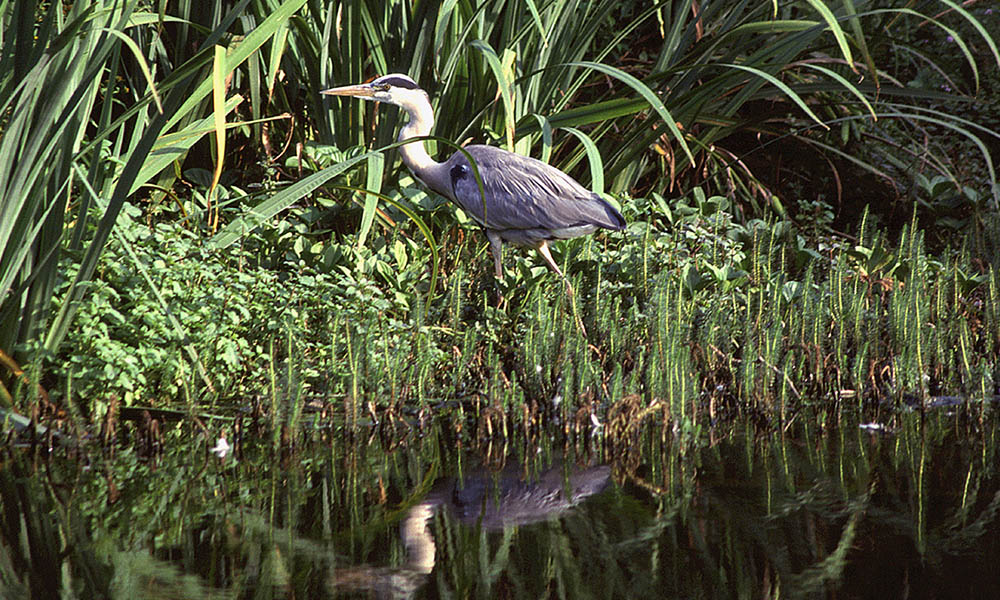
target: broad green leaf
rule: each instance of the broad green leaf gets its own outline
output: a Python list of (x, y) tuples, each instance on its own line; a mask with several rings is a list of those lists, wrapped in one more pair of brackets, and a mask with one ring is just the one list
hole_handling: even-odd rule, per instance
[(115, 36), (122, 40), (131, 51), (142, 73), (146, 80), (153, 98), (160, 113), (163, 113), (163, 107), (147, 62), (141, 51), (134, 40), (120, 31), (104, 28), (102, 30)]
[(278, 213), (310, 194), (330, 180), (370, 157), (380, 152), (372, 151), (354, 157), (312, 174), (278, 192), (268, 199), (247, 211), (247, 213), (229, 223), (206, 244), (208, 248), (219, 250), (226, 248), (257, 228)]
[(728, 64), (721, 63), (717, 66), (722, 66), (745, 71), (753, 74), (766, 80), (783, 92), (786, 96), (796, 104), (811, 118), (817, 123), (826, 129), (830, 129), (806, 104), (802, 98), (797, 94), (787, 85), (780, 80), (766, 72), (755, 68), (744, 65)]
[(571, 62), (567, 65), (582, 67), (597, 71), (618, 79), (640, 94), (645, 101), (657, 112), (688, 157), (692, 166), (696, 165), (695, 160), (676, 122), (657, 95), (647, 86), (633, 76), (619, 69), (603, 64), (585, 61)]
[(366, 186), (368, 191), (373, 192), (366, 194), (360, 229), (358, 234), (357, 245), (359, 248), (364, 246), (365, 240), (373, 223), (377, 206), (378, 197), (376, 195), (381, 189), (385, 163), (384, 155), (380, 153), (375, 153), (368, 157), (367, 181)]
[(854, 37), (854, 41), (861, 51), (869, 74), (874, 80), (876, 87), (879, 85), (879, 74), (873, 58), (869, 49), (866, 37), (862, 25), (862, 21), (859, 17), (855, 6), (853, 0), (841, 0), (848, 18), (848, 22), (852, 30)]
[(578, 129), (571, 127), (562, 128), (578, 138), (585, 148), (590, 168), (592, 182), (591, 187), (595, 194), (603, 194), (604, 188), (604, 179), (603, 162), (600, 153), (592, 139), (587, 135)]
[[(143, 165), (131, 189), (130, 194), (135, 192), (168, 166), (174, 161), (184, 156), (193, 145), (206, 134), (217, 131), (215, 114), (188, 125), (184, 130), (162, 136), (158, 138), (149, 156)], [(225, 114), (229, 113), (244, 100), (241, 96), (235, 95), (227, 100), (225, 106)], [(237, 127), (239, 123), (228, 124), (228, 127)]]
[(539, 125), (542, 135), (542, 151), (540, 159), (544, 162), (548, 163), (552, 152), (552, 128), (548, 119), (541, 115), (534, 114), (530, 115)]
[(811, 20), (768, 20), (742, 24), (734, 28), (725, 34), (728, 36), (733, 36), (749, 34), (799, 32), (808, 30), (812, 28), (820, 25), (820, 22)]
[(863, 93), (856, 86), (852, 84), (839, 74), (832, 70), (815, 64), (807, 63), (803, 63), (802, 66), (819, 71), (828, 77), (836, 81), (846, 90), (859, 99), (875, 120), (877, 120), (877, 115), (874, 108)]

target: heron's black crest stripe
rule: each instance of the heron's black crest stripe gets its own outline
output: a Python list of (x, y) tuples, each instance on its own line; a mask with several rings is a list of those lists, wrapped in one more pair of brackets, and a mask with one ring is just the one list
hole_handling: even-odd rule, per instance
[(390, 85), (396, 87), (407, 89), (419, 89), (419, 86), (411, 79), (400, 76), (389, 75), (376, 80), (377, 83)]

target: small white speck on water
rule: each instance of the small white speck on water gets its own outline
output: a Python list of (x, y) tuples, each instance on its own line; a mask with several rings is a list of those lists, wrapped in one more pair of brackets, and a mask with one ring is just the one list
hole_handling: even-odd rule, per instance
[(231, 447), (224, 436), (218, 439), (215, 446), (209, 451), (215, 454), (218, 458), (223, 459), (227, 456), (231, 449)]

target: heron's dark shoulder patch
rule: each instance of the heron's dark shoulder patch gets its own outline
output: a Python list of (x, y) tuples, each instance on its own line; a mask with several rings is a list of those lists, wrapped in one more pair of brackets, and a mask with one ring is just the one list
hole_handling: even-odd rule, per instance
[(452, 166), (450, 170), (450, 175), (453, 186), (459, 181), (467, 177), (470, 170), (468, 165), (462, 164), (457, 164)]
[(386, 75), (375, 81), (380, 84), (385, 84), (400, 88), (409, 89), (420, 89), (416, 82), (407, 76), (393, 74), (395, 75)]

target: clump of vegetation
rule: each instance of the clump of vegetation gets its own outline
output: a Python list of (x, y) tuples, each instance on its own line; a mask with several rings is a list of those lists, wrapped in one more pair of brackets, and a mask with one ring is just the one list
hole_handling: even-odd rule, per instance
[(251, 236), (225, 254), (205, 251), (191, 232), (172, 224), (146, 225), (128, 221), (118, 242), (112, 241), (67, 345), (81, 349), (55, 371), (76, 399), (118, 395), (127, 405), (172, 406), (181, 398), (198, 405), (261, 404), (291, 415), (302, 404), (347, 406), (337, 421), (355, 422), (359, 415), (376, 422), (406, 420), (428, 407), (453, 407), (443, 418), (461, 421), (470, 414), (496, 420), (497, 430), (518, 425), (526, 408), (548, 422), (600, 424), (620, 399), (638, 398), (637, 412), (659, 405), (672, 417), (695, 423), (743, 414), (781, 422), (807, 407), (835, 408), (844, 404), (872, 408), (944, 394), (980, 398), (994, 394), (1000, 338), (990, 326), (1000, 311), (996, 273), (980, 274), (971, 253), (961, 249), (943, 260), (927, 253), (920, 233), (912, 223), (896, 241), (864, 223), (855, 242), (813, 247), (788, 221), (734, 223), (725, 198), (697, 192), (670, 207), (660, 199), (633, 199), (626, 203), (632, 225), (626, 233), (567, 243), (560, 257), (576, 288), (588, 338), (578, 330), (557, 278), (526, 253), (518, 256), (503, 282), (493, 283), (481, 243), (463, 243), (454, 262), (469, 264), (444, 273), (440, 293), (427, 302), (399, 281), (419, 280), (431, 263), (427, 247), (400, 234), (367, 250), (340, 243), (329, 264), (304, 247), (284, 246), (283, 236)]

